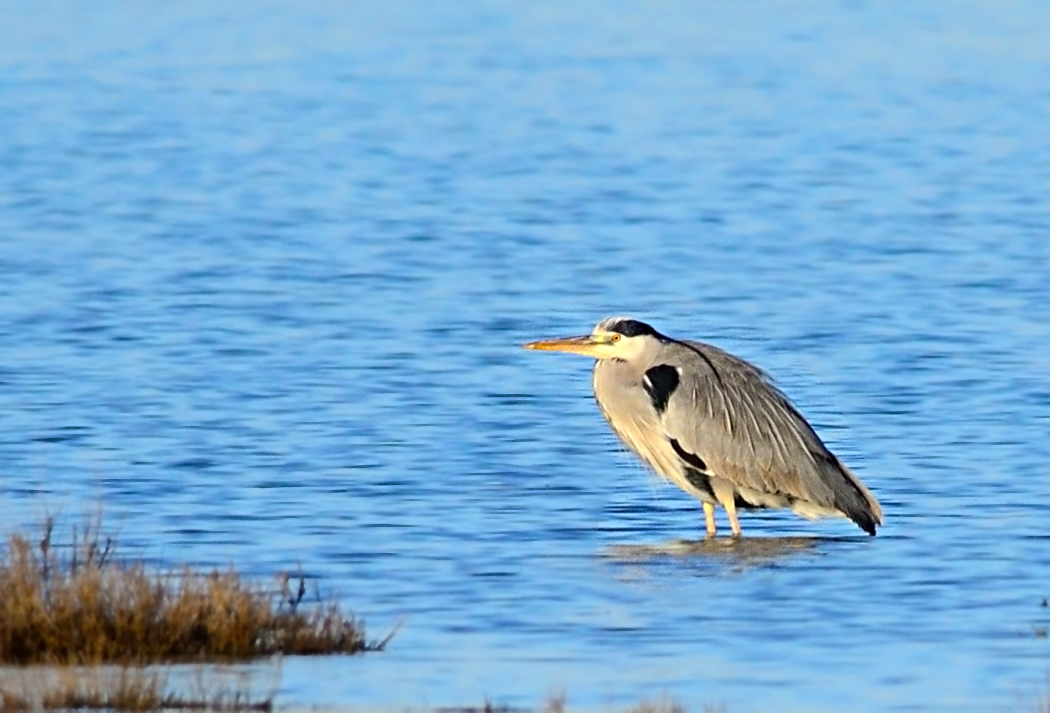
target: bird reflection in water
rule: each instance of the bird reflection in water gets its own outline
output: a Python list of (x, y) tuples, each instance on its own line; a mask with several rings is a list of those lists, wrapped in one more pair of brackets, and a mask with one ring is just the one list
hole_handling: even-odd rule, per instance
[(723, 538), (708, 538), (696, 540), (673, 539), (662, 543), (644, 544), (619, 544), (608, 547), (604, 553), (607, 558), (623, 564), (640, 564), (675, 558), (696, 563), (710, 562), (721, 567), (728, 565), (736, 571), (758, 567), (773, 566), (802, 555), (820, 554), (820, 546), (851, 542), (856, 543), (859, 538), (839, 538), (792, 536), (779, 537)]

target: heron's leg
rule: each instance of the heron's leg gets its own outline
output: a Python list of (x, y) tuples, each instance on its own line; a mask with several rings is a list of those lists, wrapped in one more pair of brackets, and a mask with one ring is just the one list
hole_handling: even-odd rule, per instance
[(735, 500), (731, 498), (722, 504), (727, 513), (731, 526), (733, 537), (741, 537), (741, 529), (736, 512)]
[(714, 537), (716, 533), (716, 525), (714, 517), (715, 509), (714, 505), (705, 501), (706, 502), (702, 502), (705, 517), (707, 536), (710, 537)]

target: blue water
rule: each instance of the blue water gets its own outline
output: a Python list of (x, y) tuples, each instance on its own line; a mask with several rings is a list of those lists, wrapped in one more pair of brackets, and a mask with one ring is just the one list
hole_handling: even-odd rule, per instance
[[(236, 566), (261, 579), (301, 565), (323, 593), (340, 595), (378, 636), (404, 625), (382, 655), (284, 660), (279, 704), (415, 707), (493, 702), (532, 706), (563, 690), (571, 707), (625, 707), (647, 696), (741, 711), (1023, 710), (1047, 691), (1050, 642), (1034, 634), (1050, 617), (1040, 603), (1050, 592), (1050, 147), (1050, 6), (1040, 3), (780, 3), (510, 3), (73, 3), (0, 3), (0, 517), (8, 529), (35, 522), (46, 512), (104, 509), (127, 550), (162, 562)], [(770, 551), (674, 552), (673, 542), (703, 535), (699, 505), (651, 476), (616, 444), (591, 399), (587, 359), (521, 351), (524, 340), (587, 332), (603, 315), (643, 317), (668, 334), (708, 339), (765, 367), (883, 502), (887, 524), (873, 540), (845, 521), (806, 522), (786, 513), (748, 515), (743, 528)]]

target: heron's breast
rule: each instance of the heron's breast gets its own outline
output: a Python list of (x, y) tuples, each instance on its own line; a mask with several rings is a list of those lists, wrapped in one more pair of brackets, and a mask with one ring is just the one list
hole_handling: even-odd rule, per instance
[(594, 371), (594, 390), (596, 399), (605, 418), (621, 441), (644, 460), (650, 467), (663, 477), (676, 482), (682, 478), (682, 469), (663, 431), (662, 423), (642, 385), (641, 375), (626, 367), (615, 362), (601, 362)]

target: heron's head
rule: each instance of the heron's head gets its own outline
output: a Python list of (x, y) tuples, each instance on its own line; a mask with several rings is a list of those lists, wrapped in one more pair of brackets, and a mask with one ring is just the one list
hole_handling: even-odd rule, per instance
[(523, 347), (533, 350), (558, 351), (580, 354), (600, 359), (619, 359), (630, 362), (640, 358), (666, 339), (648, 324), (625, 317), (609, 317), (598, 323), (591, 334), (582, 336), (550, 339), (527, 343)]

